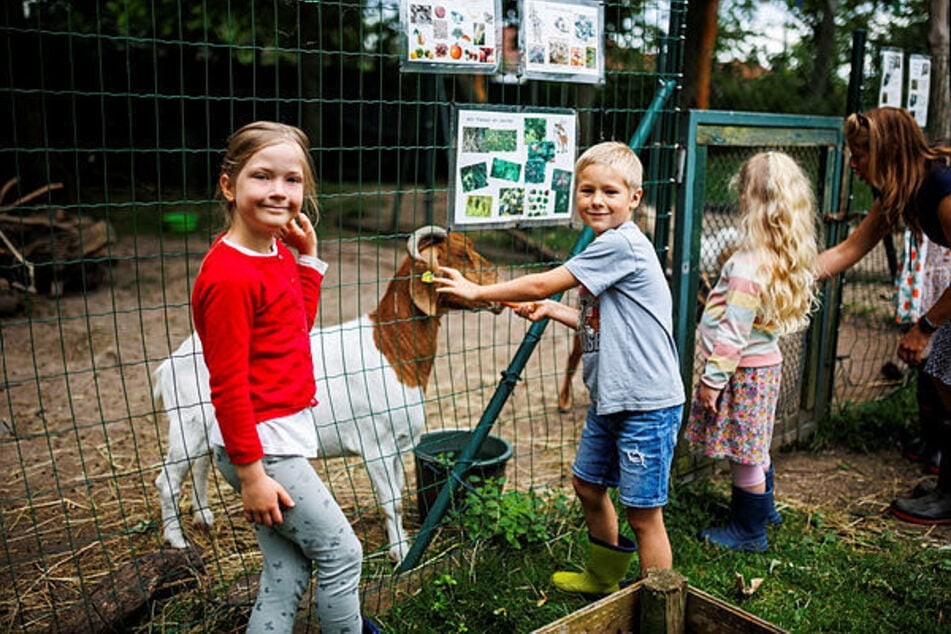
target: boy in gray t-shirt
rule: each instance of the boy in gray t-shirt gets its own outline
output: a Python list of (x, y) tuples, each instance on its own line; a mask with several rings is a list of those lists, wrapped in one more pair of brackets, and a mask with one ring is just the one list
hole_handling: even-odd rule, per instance
[[(672, 330), (672, 301), (665, 277), (651, 244), (631, 220), (642, 196), (642, 165), (632, 150), (623, 143), (605, 142), (589, 148), (575, 165), (576, 211), (597, 238), (579, 254), (553, 270), (487, 286), (472, 284), (453, 268), (443, 267), (437, 292), (449, 293), (473, 300), (526, 302), (515, 310), (534, 322), (548, 317), (578, 330), (582, 342), (584, 379), (592, 400), (573, 467), (573, 485), (582, 505), (590, 541), (589, 559), (584, 572), (556, 572), (551, 580), (561, 590), (603, 595), (617, 590), (639, 546), (641, 577), (650, 568), (672, 568), (672, 554), (662, 515), (668, 497), (670, 469), (685, 398)], [(617, 486), (637, 543), (620, 534), (617, 514), (606, 489)], [(580, 309), (541, 299), (581, 285)]]

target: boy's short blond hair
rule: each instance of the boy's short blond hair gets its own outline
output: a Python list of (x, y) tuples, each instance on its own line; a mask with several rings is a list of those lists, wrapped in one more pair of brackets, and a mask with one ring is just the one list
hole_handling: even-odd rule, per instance
[(614, 141), (600, 142), (586, 150), (576, 161), (575, 170), (576, 175), (588, 167), (596, 164), (609, 166), (616, 170), (623, 176), (625, 183), (632, 192), (642, 188), (643, 168), (642, 163), (633, 150), (626, 144)]

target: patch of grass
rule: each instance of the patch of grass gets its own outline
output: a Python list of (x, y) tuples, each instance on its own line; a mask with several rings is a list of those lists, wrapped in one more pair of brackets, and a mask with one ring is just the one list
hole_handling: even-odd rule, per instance
[(832, 413), (824, 423), (819, 425), (814, 436), (809, 442), (809, 447), (816, 450), (836, 446), (859, 452), (873, 451), (892, 447), (904, 440), (912, 433), (912, 427), (916, 424), (917, 408), (915, 379), (912, 380), (884, 399), (859, 403), (847, 403)]
[[(807, 515), (793, 510), (784, 510), (784, 524), (769, 529), (770, 549), (765, 553), (737, 553), (701, 543), (697, 535), (701, 528), (726, 523), (729, 512), (729, 494), (706, 479), (676, 488), (664, 513), (678, 571), (686, 576), (690, 584), (776, 625), (794, 632), (948, 632), (947, 614), (951, 614), (951, 566), (947, 548), (926, 547), (918, 535), (886, 530), (844, 530), (824, 525), (820, 514)], [(559, 569), (581, 569), (586, 559), (587, 538), (577, 503), (556, 497), (547, 511), (535, 508), (525, 521), (541, 522), (544, 540), (519, 540), (516, 548), (494, 525), (505, 526), (501, 513), (520, 517), (527, 494), (519, 494), (511, 504), (500, 501), (491, 521), (475, 525), (475, 540), (462, 529), (468, 517), (463, 511), (440, 534), (442, 548), (456, 540), (459, 546), (426, 573), (432, 576), (414, 596), (402, 597), (379, 619), (387, 632), (528, 632), (584, 607), (589, 601), (580, 596), (562, 594), (550, 584), (551, 573)], [(765, 580), (757, 592), (747, 598), (740, 591), (735, 573)], [(636, 576), (636, 559), (630, 571)]]
[[(783, 511), (784, 523), (769, 530), (770, 550), (766, 553), (737, 553), (702, 544), (696, 536), (701, 528), (727, 522), (729, 499), (708, 481), (699, 481), (678, 489), (665, 515), (675, 555), (675, 567), (687, 576), (691, 584), (786, 629), (797, 632), (940, 631), (951, 605), (951, 577), (947, 569), (948, 553), (946, 549), (924, 548), (917, 537), (896, 532), (842, 533), (823, 525), (820, 514), (809, 516), (790, 510)], [(765, 579), (759, 591), (745, 599), (736, 582), (737, 571), (747, 580), (756, 577)]]

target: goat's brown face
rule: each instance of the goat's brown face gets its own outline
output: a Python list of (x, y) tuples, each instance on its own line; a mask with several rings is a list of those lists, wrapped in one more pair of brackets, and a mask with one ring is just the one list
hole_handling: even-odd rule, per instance
[[(470, 281), (482, 285), (496, 283), (499, 278), (496, 267), (489, 261), (476, 251), (468, 237), (458, 232), (450, 232), (443, 238), (426, 245), (420, 244), (419, 252), (423, 259), (414, 261), (413, 287), (421, 293), (425, 289), (427, 297), (423, 299), (414, 289), (414, 303), (428, 314), (441, 314), (450, 310), (488, 308), (497, 314), (502, 310), (501, 304), (482, 301), (475, 302), (444, 294), (435, 294), (435, 285), (428, 283), (421, 283), (427, 275), (438, 274), (438, 266), (449, 266), (457, 269)], [(421, 304), (436, 308), (425, 310)]]
[[(449, 234), (446, 243), (445, 265), (458, 269), (467, 279), (477, 284), (484, 285), (497, 283), (499, 279), (498, 271), (494, 264), (489, 261), (476, 251), (471, 241), (463, 234), (454, 232)], [(498, 312), (502, 309), (501, 305), (489, 302), (471, 302), (449, 295), (440, 295), (442, 301), (453, 308), (483, 308), (488, 307)]]

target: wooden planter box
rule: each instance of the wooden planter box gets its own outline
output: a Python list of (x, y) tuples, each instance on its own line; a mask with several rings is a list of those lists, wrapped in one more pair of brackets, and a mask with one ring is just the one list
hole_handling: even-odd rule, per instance
[(654, 634), (757, 634), (764, 633), (788, 634), (788, 632), (711, 595), (695, 588), (690, 588), (682, 575), (673, 570), (651, 570), (646, 578), (539, 629), (532, 634), (571, 634), (616, 632)]

